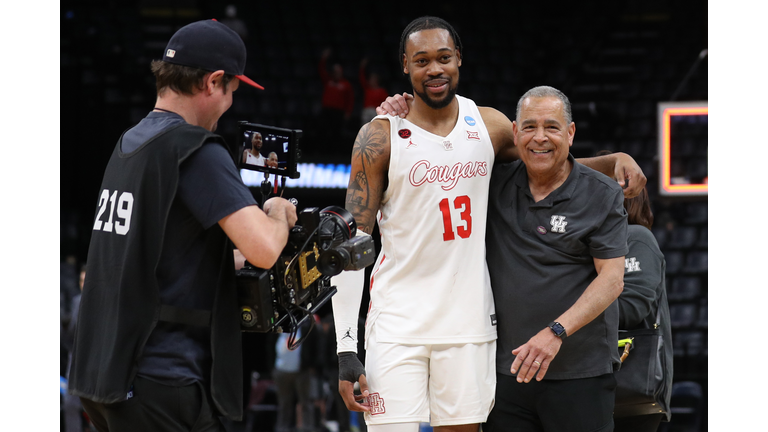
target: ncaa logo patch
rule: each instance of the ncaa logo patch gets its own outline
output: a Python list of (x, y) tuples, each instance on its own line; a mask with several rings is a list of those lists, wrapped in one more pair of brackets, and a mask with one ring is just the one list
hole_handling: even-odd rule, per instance
[(176, 51), (172, 49), (168, 49), (166, 53), (166, 56), (170, 58), (174, 58), (175, 56)]
[(401, 129), (398, 132), (398, 136), (399, 134), (400, 138), (405, 139), (409, 138), (411, 135), (411, 131), (408, 129)]
[(466, 123), (470, 126), (474, 126), (476, 124), (476, 120), (470, 116), (465, 116), (464, 119)]

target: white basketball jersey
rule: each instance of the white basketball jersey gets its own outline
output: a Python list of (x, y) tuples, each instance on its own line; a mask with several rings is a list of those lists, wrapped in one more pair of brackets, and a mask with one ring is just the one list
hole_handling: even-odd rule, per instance
[(250, 152), (246, 152), (247, 157), (246, 158), (246, 163), (252, 165), (261, 166), (265, 166), (265, 163), (266, 159), (263, 155), (259, 154), (258, 158)]
[(403, 343), (463, 343), (484, 342), (496, 339), (495, 313), (485, 255), (486, 220), (489, 185), (494, 158), (494, 149), (475, 102), (456, 95), (459, 102), (459, 115), (456, 125), (448, 136), (440, 137), (424, 130), (405, 119), (389, 116), (377, 116), (389, 120), (391, 147), (387, 186), (377, 218), (382, 239), (382, 249), (371, 274), (370, 293), (371, 301), (367, 322), (367, 330), (376, 325), (377, 341)]

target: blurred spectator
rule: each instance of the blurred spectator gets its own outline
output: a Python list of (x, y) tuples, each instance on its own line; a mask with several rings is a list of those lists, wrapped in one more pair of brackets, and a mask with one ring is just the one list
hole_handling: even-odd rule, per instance
[(361, 114), (361, 123), (364, 124), (370, 121), (376, 114), (376, 108), (387, 99), (388, 93), (385, 89), (380, 86), (380, 76), (375, 72), (371, 72), (368, 76), (366, 70), (368, 63), (368, 59), (364, 58), (360, 63), (359, 72), (359, 81), (364, 93), (362, 113)]
[(72, 319), (72, 302), (74, 297), (79, 295), (77, 284), (76, 258), (69, 254), (60, 264), (60, 376), (65, 377), (67, 372), (69, 359), (69, 353), (72, 348), (72, 342), (68, 335), (68, 331), (71, 327), (70, 323)]
[(225, 12), (226, 18), (219, 20), (224, 24), (236, 32), (246, 43), (249, 35), (246, 24), (241, 19), (237, 17), (237, 10), (236, 6), (231, 4), (226, 7)]
[[(79, 397), (65, 392), (64, 399), (65, 432), (83, 432), (83, 422), (82, 405)], [(79, 276), (79, 289), (77, 294), (72, 297), (70, 305), (71, 318), (65, 332), (64, 338), (68, 349), (68, 359), (73, 343), (79, 310), (81, 295), (86, 274), (86, 266), (82, 265)], [(67, 369), (66, 375), (67, 379), (69, 374)]]
[(669, 307), (667, 302), (665, 282), (665, 259), (651, 230), (653, 223), (653, 214), (650, 207), (650, 199), (645, 188), (638, 197), (623, 200), (628, 214), (628, 242), (629, 251), (626, 256), (624, 288), (618, 299), (619, 309), (619, 329), (631, 330), (641, 328), (652, 328), (656, 325), (660, 326), (663, 332), (665, 356), (662, 373), (665, 380), (665, 385), (660, 406), (661, 413), (618, 418), (614, 419), (616, 432), (655, 432), (662, 421), (669, 422), (671, 417), (670, 406), (673, 376), (673, 349)]
[[(647, 189), (643, 189), (639, 195), (633, 198), (625, 198), (624, 205), (627, 212), (628, 251), (625, 260), (624, 288), (618, 299), (619, 311), (619, 329), (631, 330), (639, 328), (651, 328), (657, 325), (662, 328), (664, 341), (665, 359), (662, 372), (665, 380), (661, 413), (645, 415), (614, 418), (615, 432), (652, 432), (658, 430), (661, 422), (669, 422), (671, 418), (670, 405), (673, 376), (673, 349), (669, 309), (666, 293), (665, 270), (665, 259), (651, 230), (654, 223), (654, 215), (651, 209), (651, 202)], [(671, 223), (671, 217), (668, 213), (664, 215), (664, 224)], [(611, 154), (609, 150), (601, 150), (595, 156)]]
[[(275, 346), (276, 355), (273, 378), (277, 388), (278, 412), (275, 432), (281, 432), (304, 431), (311, 432), (318, 430), (318, 423), (315, 414), (315, 401), (318, 397), (316, 389), (318, 377), (322, 370), (322, 357), (320, 353), (321, 329), (312, 330), (307, 320), (297, 331), (296, 340), (306, 337), (298, 348), (292, 350), (288, 347), (293, 341), (288, 333), (280, 333)], [(297, 418), (297, 402), (299, 407), (299, 414)]]
[(330, 75), (327, 70), (327, 62), (331, 54), (331, 49), (327, 48), (323, 52), (319, 64), (319, 72), (323, 86), (323, 90), (319, 130), (321, 141), (320, 145), (324, 148), (329, 148), (345, 154), (349, 151), (348, 146), (343, 137), (345, 124), (351, 116), (354, 105), (354, 94), (350, 82), (344, 77), (342, 64), (333, 62)]

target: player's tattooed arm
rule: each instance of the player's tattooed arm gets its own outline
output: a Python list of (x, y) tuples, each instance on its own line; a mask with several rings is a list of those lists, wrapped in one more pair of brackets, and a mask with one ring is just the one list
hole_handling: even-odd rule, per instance
[(379, 209), (386, 185), (390, 153), (389, 121), (382, 119), (376, 119), (365, 125), (359, 131), (354, 144), (352, 154), (350, 179), (347, 191), (345, 207), (355, 218), (358, 228), (371, 235), (376, 222), (376, 215)]

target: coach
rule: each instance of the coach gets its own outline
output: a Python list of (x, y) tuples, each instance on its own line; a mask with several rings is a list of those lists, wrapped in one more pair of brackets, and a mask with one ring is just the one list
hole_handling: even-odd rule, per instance
[(569, 101), (563, 93), (551, 87), (538, 87), (528, 91), (519, 101), (513, 130), (520, 161), (494, 167), (490, 193), (487, 239), (487, 256), (498, 321), (497, 384), (495, 406), (484, 429), (488, 432), (508, 430), (511, 424), (516, 431), (611, 431), (615, 383), (613, 372), (618, 366), (618, 310), (615, 301), (622, 291), (627, 224), (622, 190), (614, 180), (576, 162), (569, 152), (575, 133)]
[(295, 207), (285, 200), (272, 198), (260, 210), (238, 174), (234, 158), (221, 137), (213, 133), (222, 114), (231, 106), (233, 94), (241, 81), (262, 88), (243, 75), (246, 57), (245, 45), (236, 33), (219, 22), (209, 20), (192, 23), (178, 30), (169, 41), (162, 60), (152, 61), (158, 96), (153, 111), (121, 136), (108, 163), (101, 186), (88, 255), (88, 273), (84, 285), (70, 373), (70, 392), (80, 397), (85, 409), (98, 431), (223, 431), (219, 415), (239, 420), (242, 416), (241, 344), (235, 280), (236, 260), (242, 266), (244, 256), (251, 264), (268, 269), (274, 264), (296, 219)]

